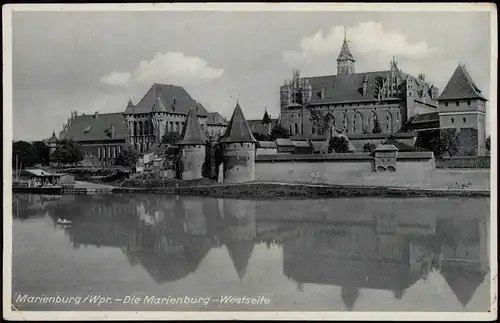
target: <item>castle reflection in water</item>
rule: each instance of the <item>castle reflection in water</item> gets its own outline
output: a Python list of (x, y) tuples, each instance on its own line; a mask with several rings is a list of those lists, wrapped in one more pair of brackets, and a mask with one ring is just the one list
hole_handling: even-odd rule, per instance
[[(399, 217), (389, 212), (370, 215), (364, 211), (345, 220), (336, 218), (315, 223), (299, 223), (292, 221), (272, 221), (272, 204), (266, 201), (152, 196), (64, 196), (51, 199), (47, 196), (14, 195), (13, 215), (28, 218), (48, 214), (57, 228), (56, 219), (61, 218), (72, 220), (72, 226), (58, 228), (66, 231), (74, 248), (89, 245), (120, 248), (132, 266), (141, 265), (158, 284), (181, 279), (194, 272), (212, 248), (226, 248), (240, 280), (244, 278), (255, 244), (280, 245), (283, 253), (283, 274), (295, 283), (299, 291), (307, 284), (333, 285), (341, 287), (341, 296), (347, 309), (353, 308), (361, 289), (374, 289), (391, 291), (396, 299), (402, 299), (407, 289), (433, 271), (439, 271), (464, 308), (488, 273), (488, 216), (457, 217), (434, 214), (427, 216)], [(297, 203), (281, 202), (279, 212), (287, 215), (297, 211)]]

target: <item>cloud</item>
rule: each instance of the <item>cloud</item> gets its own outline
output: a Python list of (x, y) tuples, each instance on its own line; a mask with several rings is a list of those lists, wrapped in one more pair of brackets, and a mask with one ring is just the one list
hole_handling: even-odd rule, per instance
[[(359, 55), (371, 54), (385, 56), (387, 55), (415, 59), (423, 59), (440, 51), (438, 48), (432, 47), (423, 41), (411, 43), (404, 34), (396, 30), (386, 30), (381, 23), (373, 21), (366, 21), (347, 29), (349, 45), (352, 51)], [(300, 43), (300, 51), (285, 51), (283, 54), (283, 60), (290, 64), (296, 64), (302, 61), (311, 61), (317, 58), (332, 54), (336, 55), (340, 50), (344, 36), (344, 26), (333, 26), (327, 34), (321, 29), (313, 35), (302, 39)]]
[(131, 73), (123, 73), (113, 72), (107, 76), (101, 77), (99, 84), (103, 85), (116, 86), (124, 86), (128, 85), (131, 80)]
[(217, 79), (224, 73), (223, 69), (214, 68), (209, 66), (207, 62), (200, 58), (196, 57), (186, 56), (182, 53), (172, 52), (165, 53), (158, 52), (151, 61), (141, 61), (133, 73), (120, 73), (114, 72), (107, 76), (101, 78), (100, 84), (123, 86), (128, 85), (132, 82), (141, 84), (148, 83), (165, 83), (183, 85), (211, 81)]

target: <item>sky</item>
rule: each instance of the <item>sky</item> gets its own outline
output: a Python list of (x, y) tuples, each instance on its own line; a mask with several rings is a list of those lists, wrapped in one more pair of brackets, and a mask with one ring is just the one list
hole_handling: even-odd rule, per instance
[(356, 73), (389, 69), (389, 61), (394, 57), (402, 70), (411, 74), (425, 73), (427, 79), (442, 91), (460, 61), (465, 66), (485, 96), (490, 99), (491, 58), (490, 12), (372, 12), (305, 11), (233, 12), (213, 11), (195, 12), (150, 11), (120, 12), (15, 11), (12, 16), (13, 132), (14, 140), (39, 140), (49, 137), (54, 129), (58, 134), (73, 109), (85, 114), (120, 112), (124, 111), (130, 97), (136, 104), (154, 83), (183, 85), (194, 99), (200, 102), (210, 111), (217, 111), (229, 120), (238, 99), (247, 119), (262, 118), (266, 108), (273, 118), (279, 115), (279, 86), (292, 77), (292, 69), (300, 69), (301, 76), (336, 75), (336, 59), (342, 44), (345, 26), (350, 48), (356, 60)]

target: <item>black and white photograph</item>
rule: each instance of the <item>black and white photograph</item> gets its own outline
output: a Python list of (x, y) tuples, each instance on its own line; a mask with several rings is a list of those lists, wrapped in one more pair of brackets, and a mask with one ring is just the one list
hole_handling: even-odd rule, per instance
[(496, 5), (487, 3), (411, 4), (357, 3), (283, 3), (33, 4), (3, 5), (3, 214), (4, 232), (3, 309), (7, 320), (279, 319), (377, 320), (496, 320), (497, 307), (497, 22)]

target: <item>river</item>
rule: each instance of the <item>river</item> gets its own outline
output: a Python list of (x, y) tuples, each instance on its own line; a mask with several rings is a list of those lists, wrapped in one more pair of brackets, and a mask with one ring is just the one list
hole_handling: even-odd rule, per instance
[[(490, 300), (489, 251), (489, 199), (440, 198), (436, 199), (369, 198), (310, 200), (246, 200), (191, 197), (169, 197), (158, 195), (54, 196), (13, 194), (13, 219), (12, 290), (13, 304), (17, 310), (144, 310), (167, 311), (171, 310), (352, 311), (488, 311)], [(71, 220), (71, 225), (58, 225), (57, 219)]]

